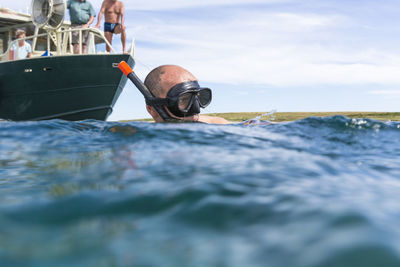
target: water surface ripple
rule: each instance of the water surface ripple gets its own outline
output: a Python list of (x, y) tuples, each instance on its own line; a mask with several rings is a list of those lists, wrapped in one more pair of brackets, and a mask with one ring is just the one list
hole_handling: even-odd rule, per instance
[(156, 124), (137, 122), (126, 123), (93, 121), (71, 122), (56, 120), (37, 122), (0, 122), (0, 266), (256, 266), (372, 266), (400, 266), (400, 127), (400, 123), (334, 116), (326, 118), (309, 118), (293, 122), (265, 125)]

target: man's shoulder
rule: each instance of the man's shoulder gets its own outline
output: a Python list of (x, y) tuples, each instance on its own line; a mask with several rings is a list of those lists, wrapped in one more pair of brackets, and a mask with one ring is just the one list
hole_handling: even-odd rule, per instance
[(88, 1), (85, 1), (85, 4), (88, 6), (93, 7), (92, 3)]
[(88, 2), (81, 3), (80, 1), (75, 0), (71, 0), (67, 2), (67, 6), (74, 8), (75, 8), (75, 9), (80, 7), (88, 3)]
[(116, 7), (119, 8), (123, 7), (124, 5), (122, 1), (116, 1), (115, 4)]
[(118, 0), (114, 2), (115, 1), (108, 0), (104, 0), (104, 2), (110, 3), (112, 5), (119, 6), (123, 6), (123, 2)]
[(112, 6), (113, 4), (114, 6), (114, 2), (110, 0), (103, 0), (102, 5), (104, 5), (108, 8)]
[(92, 14), (94, 12), (94, 8), (92, 4), (93, 3), (91, 3), (88, 1), (84, 2), (86, 3), (86, 8), (87, 8), (92, 11), (91, 12)]
[(199, 122), (201, 122), (213, 124), (227, 124), (232, 123), (221, 117), (217, 117), (205, 115), (199, 115)]

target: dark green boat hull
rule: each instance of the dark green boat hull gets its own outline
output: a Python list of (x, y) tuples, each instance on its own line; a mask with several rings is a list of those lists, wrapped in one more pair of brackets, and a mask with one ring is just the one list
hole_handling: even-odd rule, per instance
[(108, 54), (106, 55), (82, 55), (64, 56), (44, 57), (0, 63), (0, 119), (19, 121), (26, 120), (64, 119), (74, 121), (88, 119), (105, 120), (112, 112), (113, 107), (122, 91), (127, 80), (117, 66), (120, 61), (125, 60), (133, 68), (134, 62), (130, 55), (118, 54)]

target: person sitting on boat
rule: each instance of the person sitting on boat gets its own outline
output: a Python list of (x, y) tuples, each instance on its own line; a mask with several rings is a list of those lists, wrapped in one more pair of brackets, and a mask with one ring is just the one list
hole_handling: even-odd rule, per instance
[(200, 107), (205, 108), (211, 101), (212, 96), (210, 88), (201, 88), (196, 77), (184, 68), (174, 65), (163, 65), (152, 70), (147, 76), (144, 83), (145, 85), (155, 98), (146, 101), (146, 109), (156, 122), (175, 121), (186, 121), (219, 124), (227, 124), (231, 122), (219, 117), (200, 115)]
[[(124, 5), (121, 1), (115, 0), (104, 0), (101, 7), (98, 17), (97, 23), (94, 27), (100, 28), (100, 24), (102, 19), (103, 14), (105, 14), (104, 34), (108, 42), (112, 45), (113, 34), (121, 34), (121, 40), (123, 51), (123, 53), (126, 53), (126, 28), (124, 25)], [(110, 47), (106, 45), (106, 51), (110, 53)]]
[[(71, 29), (82, 29), (89, 28), (94, 19), (95, 15), (95, 11), (91, 3), (85, 0), (67, 0), (67, 8), (69, 9), (71, 24)], [(79, 42), (79, 31), (72, 31), (72, 42), (73, 46), (74, 54), (79, 54), (79, 46), (81, 45)], [(82, 31), (82, 53), (87, 53), (87, 44), (89, 35), (89, 31), (85, 30), (86, 31)]]
[[(12, 60), (30, 58), (31, 56), (32, 49), (30, 44), (24, 40), (20, 40), (18, 41), (13, 43), (12, 47), (11, 45), (9, 56), (11, 61)], [(16, 32), (16, 38), (18, 39), (25, 38), (26, 34), (24, 30), (19, 28)]]

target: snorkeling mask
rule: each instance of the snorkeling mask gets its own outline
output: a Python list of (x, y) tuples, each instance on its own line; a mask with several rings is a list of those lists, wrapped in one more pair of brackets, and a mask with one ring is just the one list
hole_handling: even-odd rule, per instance
[(166, 98), (155, 98), (144, 84), (137, 76), (126, 62), (122, 61), (119, 65), (119, 67), (124, 74), (130, 79), (144, 96), (147, 105), (153, 106), (164, 121), (172, 121), (177, 119), (171, 117), (165, 110), (164, 107), (168, 107), (172, 114), (178, 117), (189, 117), (200, 113), (200, 108), (204, 108), (209, 105), (212, 99), (212, 94), (211, 89), (200, 87), (199, 83), (196, 81), (183, 82), (172, 87), (167, 94)]
[(188, 81), (176, 85), (169, 90), (167, 94), (166, 98), (160, 98), (146, 99), (146, 103), (151, 106), (158, 105), (166, 106), (170, 110), (173, 115), (180, 117), (186, 117), (195, 115), (200, 113), (200, 108), (204, 108), (209, 105), (212, 99), (212, 94), (211, 89), (207, 88), (202, 88), (197, 81)]

